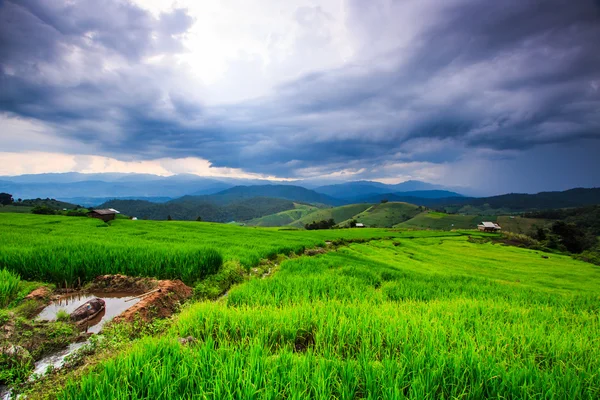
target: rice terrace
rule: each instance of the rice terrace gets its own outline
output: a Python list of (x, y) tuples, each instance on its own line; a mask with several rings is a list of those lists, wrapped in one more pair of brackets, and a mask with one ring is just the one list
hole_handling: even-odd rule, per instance
[[(159, 399), (182, 398), (299, 398), (592, 398), (600, 395), (600, 322), (598, 315), (600, 268), (565, 255), (506, 245), (497, 241), (501, 235), (468, 230), (415, 230), (382, 228), (306, 230), (249, 227), (203, 222), (151, 221), (119, 219), (107, 223), (94, 218), (73, 218), (68, 216), (1, 213), (0, 252), (3, 343), (14, 348), (29, 349), (27, 356), (3, 357), (1, 380), (29, 398), (138, 398)], [(178, 301), (150, 304), (144, 311), (105, 325), (101, 332), (91, 335), (65, 318), (44, 322), (34, 317), (40, 308), (71, 292), (131, 291), (130, 297), (155, 289), (150, 279), (171, 279), (190, 289), (188, 294), (163, 293)], [(45, 355), (82, 341), (86, 342), (58, 367), (52, 365), (35, 380), (29, 376)], [(27, 296), (39, 288), (46, 288), (39, 297)]]
[(547, 400), (600, 400), (600, 0), (214, 0), (0, 0), (0, 400)]

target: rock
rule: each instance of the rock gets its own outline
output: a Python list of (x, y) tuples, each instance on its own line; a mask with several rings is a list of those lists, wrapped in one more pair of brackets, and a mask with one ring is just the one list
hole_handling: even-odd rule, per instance
[(14, 313), (10, 312), (8, 314), (8, 321), (1, 326), (0, 329), (0, 339), (11, 339), (9, 338), (13, 335), (15, 328), (14, 317)]
[(25, 300), (45, 300), (49, 298), (51, 293), (51, 291), (46, 287), (41, 287), (34, 290), (29, 294), (25, 297)]
[(311, 249), (306, 249), (304, 252), (305, 255), (309, 256), (313, 256), (326, 253), (326, 250), (323, 248), (313, 248)]
[(192, 336), (189, 336), (185, 338), (179, 338), (178, 341), (183, 345), (193, 344), (197, 343), (197, 339)]
[(6, 357), (11, 364), (20, 364), (22, 365), (34, 362), (30, 353), (26, 349), (21, 346), (15, 345), (9, 345), (4, 347), (0, 347), (0, 353), (3, 357), (2, 358)]
[(93, 318), (105, 308), (105, 301), (98, 298), (94, 298), (85, 303), (79, 307), (71, 313), (71, 320), (78, 322), (83, 322)]

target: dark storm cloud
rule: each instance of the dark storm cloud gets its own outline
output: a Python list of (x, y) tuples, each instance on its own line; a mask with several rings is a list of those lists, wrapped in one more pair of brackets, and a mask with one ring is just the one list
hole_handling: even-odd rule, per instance
[[(0, 110), (50, 123), (62, 135), (96, 146), (104, 155), (134, 155), (140, 158), (199, 156), (210, 160), (215, 166), (238, 167), (250, 171), (292, 176), (307, 166), (329, 172), (341, 166), (368, 167), (387, 162), (428, 161), (436, 163), (453, 161), (471, 149), (487, 149), (501, 153), (547, 145), (573, 143), (586, 139), (600, 149), (600, 5), (597, 1), (530, 0), (421, 2), (413, 1), (349, 1), (347, 25), (360, 36), (357, 61), (352, 65), (312, 74), (275, 88), (272, 96), (235, 105), (207, 107), (166, 84), (178, 74), (168, 63), (156, 65), (141, 63), (142, 58), (181, 52), (180, 37), (193, 22), (183, 9), (157, 17), (125, 1), (83, 1), (64, 3), (28, 0), (0, 2)], [(418, 22), (422, 22), (414, 32), (403, 32), (404, 14), (405, 8), (421, 4)], [(109, 59), (126, 60), (124, 66), (113, 70), (104, 67)], [(382, 43), (386, 44), (378, 53), (368, 53)]]

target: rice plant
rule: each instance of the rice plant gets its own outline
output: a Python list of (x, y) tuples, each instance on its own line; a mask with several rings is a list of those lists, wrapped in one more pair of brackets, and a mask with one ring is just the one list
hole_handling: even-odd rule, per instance
[(18, 293), (20, 280), (19, 276), (5, 269), (0, 269), (0, 308), (8, 305)]
[[(489, 244), (474, 244), (459, 236), (441, 237), (429, 236), (357, 244), (315, 257), (302, 257), (285, 261), (271, 278), (251, 280), (231, 290), (226, 302), (198, 302), (185, 309), (164, 338), (147, 337), (79, 379), (72, 379), (58, 397), (62, 399), (121, 398), (295, 399), (354, 398), (391, 399), (480, 398), (596, 399), (600, 397), (600, 325), (598, 301), (600, 278), (594, 266), (557, 255), (545, 260), (533, 251)], [(176, 339), (192, 335), (199, 344), (182, 346)]]

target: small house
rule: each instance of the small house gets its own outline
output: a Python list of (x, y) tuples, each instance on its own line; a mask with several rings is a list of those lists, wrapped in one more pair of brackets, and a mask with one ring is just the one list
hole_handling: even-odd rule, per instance
[(365, 225), (362, 223), (356, 223), (355, 227), (358, 228), (365, 228)]
[(483, 223), (477, 225), (479, 231), (488, 232), (496, 232), (501, 231), (501, 227), (497, 224), (492, 222), (481, 222)]
[(88, 212), (88, 216), (93, 218), (97, 218), (102, 220), (105, 222), (116, 219), (115, 218), (116, 214), (119, 214), (120, 212), (116, 210), (111, 208), (112, 209), (99, 209)]

